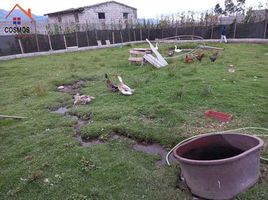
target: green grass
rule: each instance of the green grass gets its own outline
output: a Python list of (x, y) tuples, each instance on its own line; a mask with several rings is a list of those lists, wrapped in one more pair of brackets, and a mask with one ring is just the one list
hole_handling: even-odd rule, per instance
[[(268, 58), (264, 55), (268, 50), (267, 45), (227, 44), (229, 45), (217, 45), (225, 48), (220, 57), (214, 64), (210, 62), (207, 54), (203, 61), (190, 64), (184, 63), (182, 58), (171, 60), (169, 67), (157, 70), (148, 64), (142, 67), (129, 64), (127, 60), (129, 46), (125, 47), (83, 52), (13, 60), (0, 63), (0, 114), (28, 116), (25, 120), (0, 119), (0, 199), (145, 199), (192, 199), (191, 195), (176, 188), (179, 171), (179, 167), (175, 165), (171, 167), (156, 167), (155, 162), (159, 157), (136, 152), (130, 147), (131, 143), (127, 140), (116, 140), (88, 148), (82, 148), (73, 138), (76, 121), (69, 117), (50, 113), (49, 108), (64, 105), (70, 106), (70, 112), (83, 116), (87, 113), (92, 113), (93, 123), (82, 128), (81, 133), (84, 137), (94, 138), (112, 133), (116, 133), (134, 138), (141, 141), (160, 143), (168, 149), (183, 139), (196, 134), (220, 130), (251, 126), (268, 127)], [(80, 92), (97, 97), (93, 102), (85, 106), (73, 106), (72, 96), (57, 92), (57, 86), (73, 82), (82, 79), (89, 80)], [(104, 73), (108, 73), (116, 83), (116, 75), (121, 75), (125, 83), (136, 90), (133, 96), (123, 96), (116, 93), (109, 93), (104, 84)], [(240, 195), (240, 199), (265, 199), (268, 195), (268, 181), (266, 176), (263, 181), (251, 189)], [(210, 119), (206, 119), (202, 114), (209, 109), (214, 109), (232, 114), (234, 118), (230, 123), (225, 125)], [(236, 73), (231, 73), (227, 71), (229, 64), (236, 65)], [(162, 53), (166, 55), (169, 46), (159, 46)], [(268, 149), (264, 148), (262, 155), (268, 157)], [(26, 157), (32, 156), (32, 160)]]

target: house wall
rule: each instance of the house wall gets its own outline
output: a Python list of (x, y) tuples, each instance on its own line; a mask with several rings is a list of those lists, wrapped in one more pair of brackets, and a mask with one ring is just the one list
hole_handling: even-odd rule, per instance
[[(137, 19), (137, 10), (118, 4), (114, 3), (108, 3), (95, 7), (85, 8), (85, 9), (79, 16), (80, 20), (84, 22), (100, 24), (104, 24), (108, 25), (113, 23), (114, 24), (118, 24), (120, 21), (121, 23), (126, 21), (129, 23), (136, 23)], [(101, 12), (105, 13), (105, 19), (99, 19), (98, 17), (98, 13), (99, 13)], [(128, 20), (124, 19), (123, 17), (123, 13), (128, 13)]]
[[(90, 7), (84, 7), (84, 11), (78, 13), (79, 20), (79, 24), (89, 24), (94, 26), (94, 28), (101, 29), (112, 28), (112, 24), (119, 24), (119, 23), (123, 24), (122, 28), (125, 28), (127, 23), (131, 24), (135, 24), (137, 21), (137, 10), (131, 8), (123, 5), (111, 2), (111, 3), (102, 4), (98, 6)], [(75, 22), (75, 20), (74, 13), (69, 13), (67, 14), (62, 14), (60, 15), (62, 19), (62, 25), (65, 26), (64, 24), (70, 24)], [(58, 18), (58, 16), (53, 15), (49, 15), (48, 18), (49, 23), (53, 24), (58, 23), (59, 23)], [(105, 19), (99, 19), (98, 17), (98, 13), (101, 13), (105, 13)], [(123, 17), (123, 13), (128, 13), (128, 19), (124, 19)]]

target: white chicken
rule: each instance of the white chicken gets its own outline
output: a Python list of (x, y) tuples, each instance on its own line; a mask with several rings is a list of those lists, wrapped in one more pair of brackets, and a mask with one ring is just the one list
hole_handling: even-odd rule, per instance
[(123, 83), (122, 77), (118, 76), (119, 81), (120, 83), (118, 84), (118, 88), (121, 93), (121, 94), (125, 95), (129, 95), (128, 96), (133, 94), (135, 90), (136, 89), (132, 89)]

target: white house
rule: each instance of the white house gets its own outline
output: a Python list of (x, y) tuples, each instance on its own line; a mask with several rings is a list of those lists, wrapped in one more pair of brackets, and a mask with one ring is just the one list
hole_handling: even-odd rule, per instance
[(67, 24), (77, 24), (82, 25), (86, 24), (95, 27), (93, 28), (101, 29), (110, 28), (114, 25), (121, 24), (122, 28), (126, 27), (129, 24), (135, 24), (137, 21), (137, 9), (133, 7), (114, 1), (105, 2), (93, 5), (77, 8), (73, 8), (61, 11), (46, 14), (44, 14), (48, 16), (48, 22), (51, 24), (58, 24), (64, 27)]

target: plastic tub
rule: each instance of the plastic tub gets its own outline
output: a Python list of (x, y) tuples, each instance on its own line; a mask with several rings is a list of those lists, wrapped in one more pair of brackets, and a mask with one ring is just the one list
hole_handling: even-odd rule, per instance
[(180, 163), (182, 174), (188, 186), (193, 194), (208, 199), (231, 199), (241, 192), (254, 185), (258, 180), (259, 176), (260, 154), (261, 147), (263, 146), (263, 141), (257, 137), (236, 133), (228, 133), (224, 134), (211, 134), (203, 135), (190, 141), (186, 142), (178, 147), (174, 151), (174, 156)]

